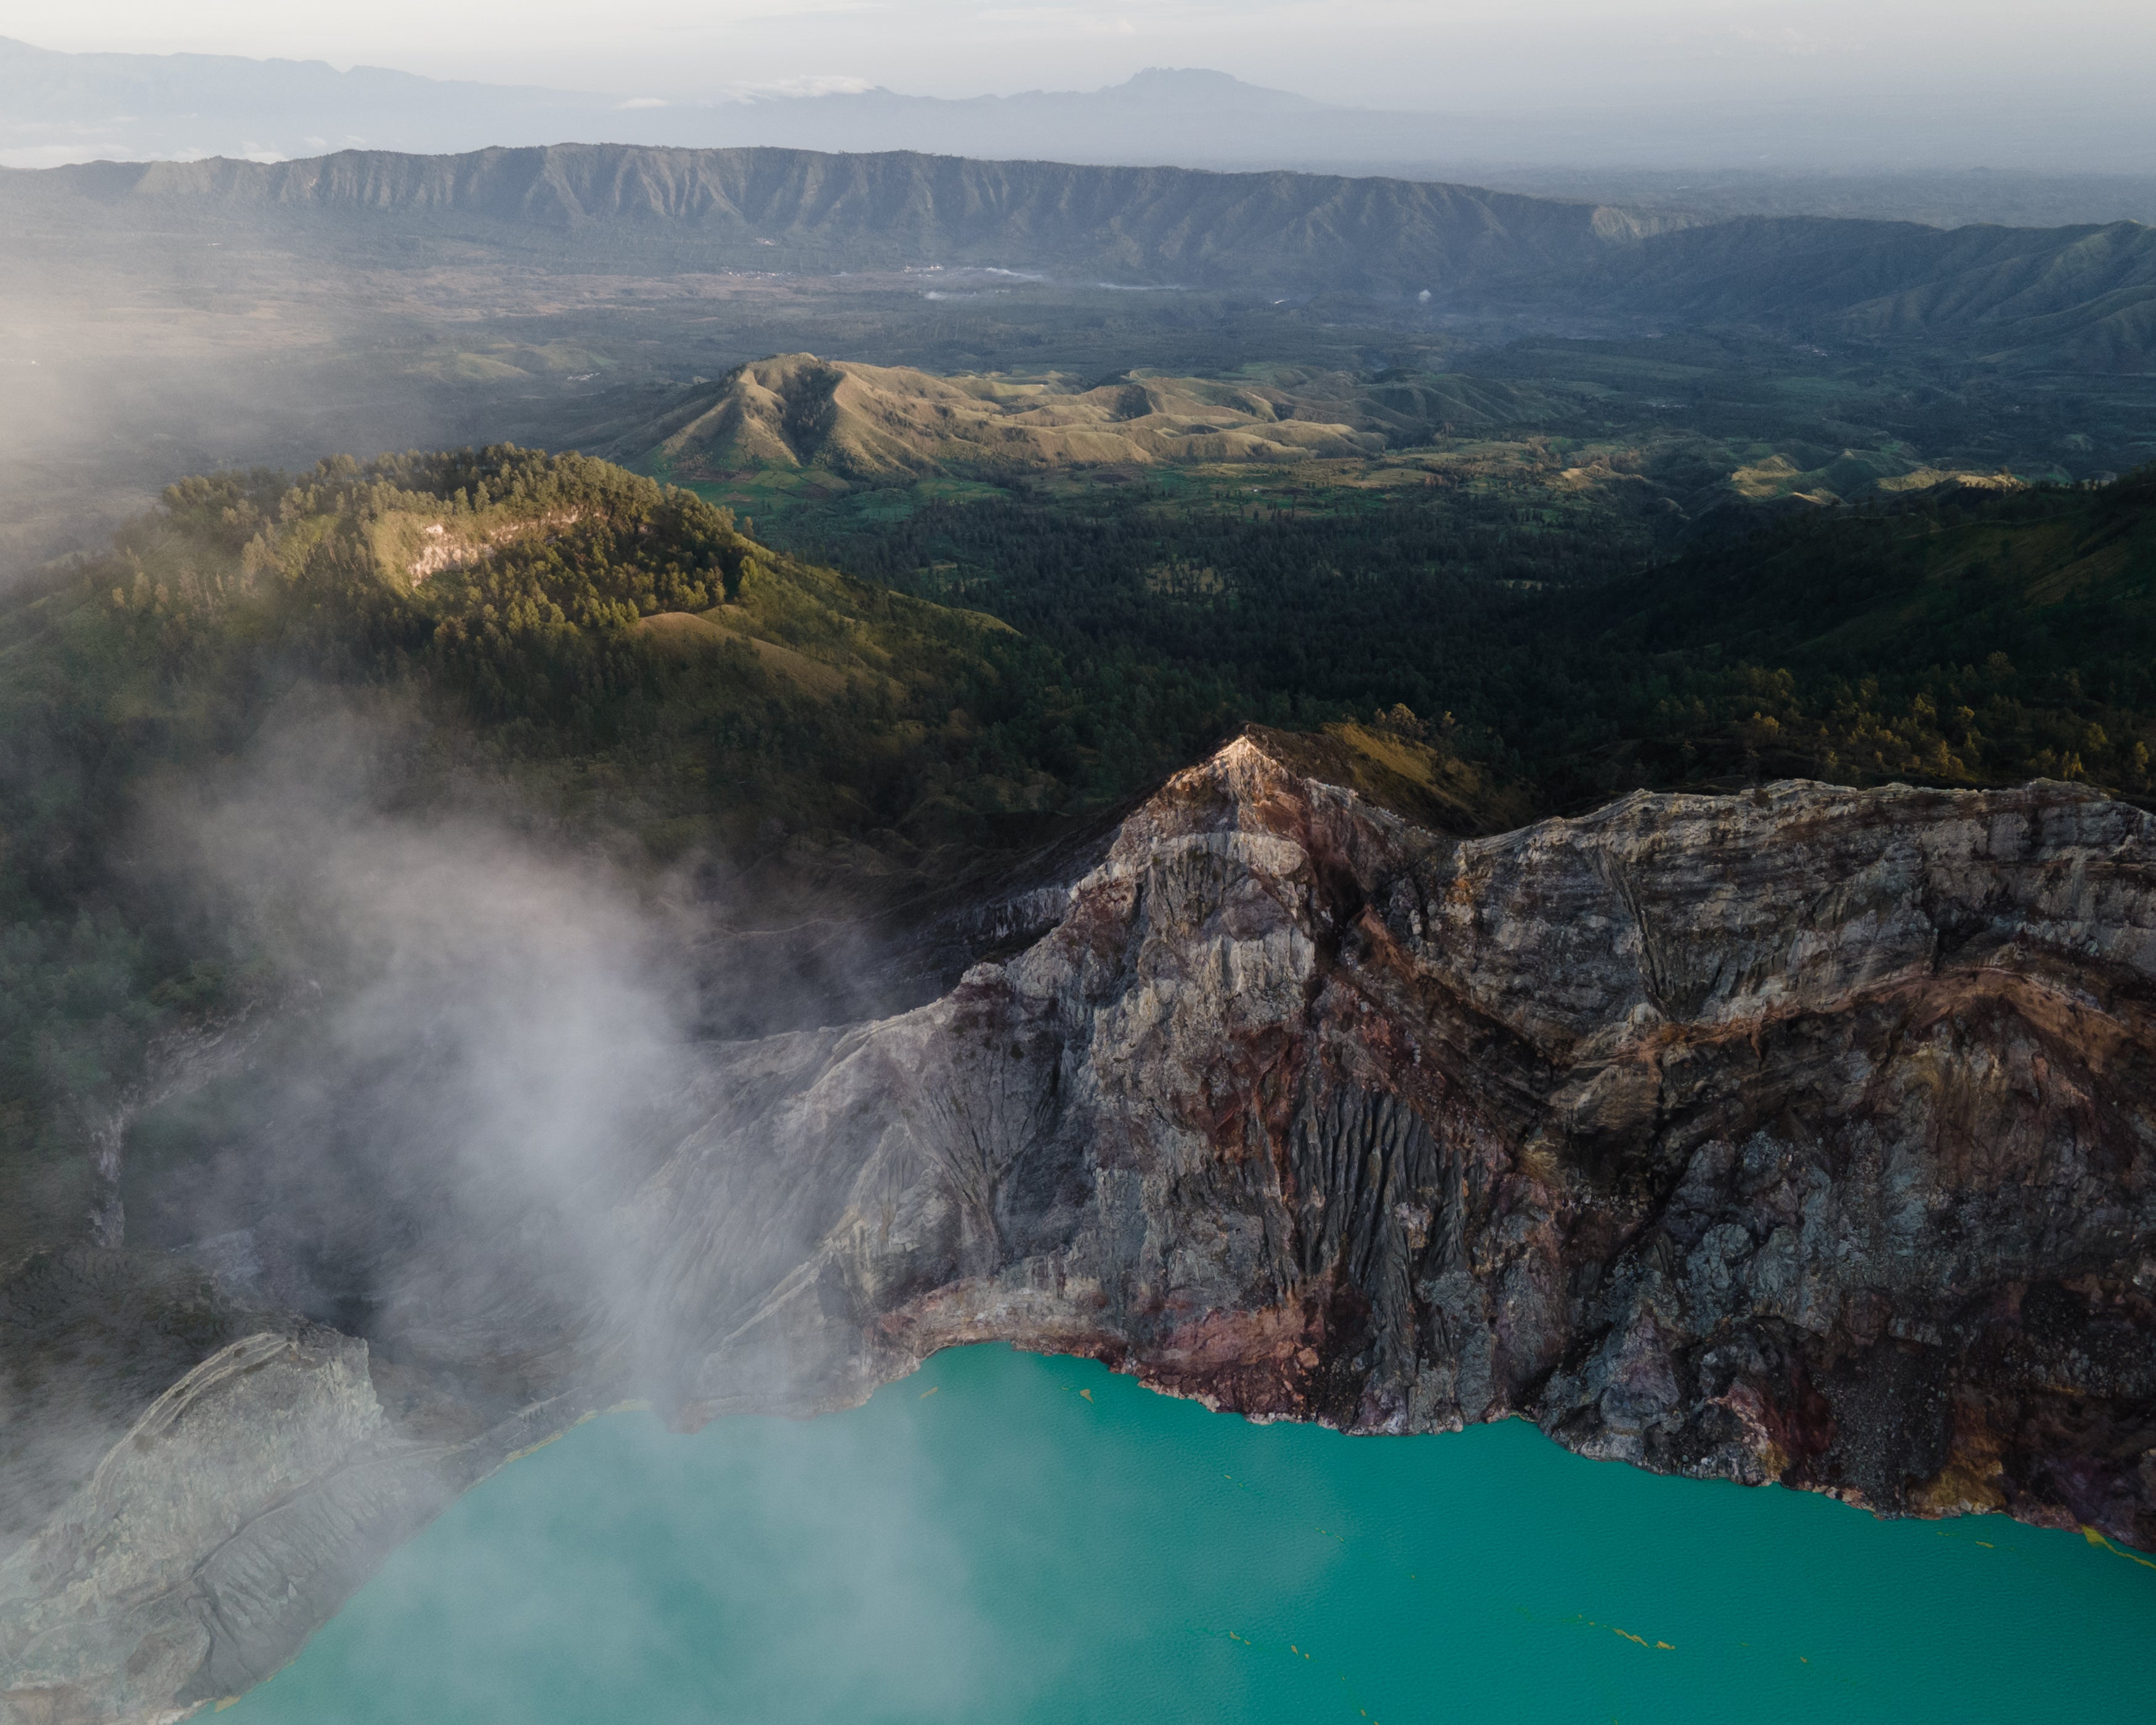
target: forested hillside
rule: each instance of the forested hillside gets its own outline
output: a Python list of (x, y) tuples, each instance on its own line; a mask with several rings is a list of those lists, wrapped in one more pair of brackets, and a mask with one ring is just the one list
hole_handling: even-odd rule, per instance
[(486, 809), (557, 846), (608, 854), (637, 879), (723, 860), (779, 922), (839, 904), (859, 915), (963, 873), (971, 859), (1032, 839), (1046, 814), (1113, 790), (1052, 655), (991, 619), (911, 598), (778, 555), (742, 535), (725, 511), (601, 462), (505, 449), (325, 465), (296, 481), (267, 472), (188, 480), (99, 557), (0, 609), (0, 1246), (89, 1209), (88, 1142), (161, 1033), (273, 997), (298, 979), (261, 973), (258, 906), (203, 901), (165, 827), (177, 807), (209, 808), (266, 766), (425, 819)]
[(1845, 783), (2010, 783), (2035, 776), (2086, 780), (2129, 795), (2148, 795), (2156, 731), (2156, 468), (2102, 488), (1950, 491), (1872, 512), (1794, 516), (1748, 537), (1537, 608), (1525, 624), (1535, 644), (1531, 696), (1505, 727), (1515, 745), (1544, 768), (1561, 798), (1629, 783), (1804, 776)]
[(1278, 490), (1258, 509), (1167, 486), (1128, 503), (1057, 496), (932, 503), (892, 521), (816, 512), (815, 553), (920, 593), (994, 611), (1056, 649), (1075, 666), (1119, 664), (1133, 677), (1201, 691), (1229, 711), (1313, 721), (1406, 706), (1406, 734), (1440, 737), (1532, 789), (1538, 807), (1573, 809), (1640, 785), (1747, 783), (1762, 776), (1804, 776), (1846, 783), (2005, 783), (2039, 775), (2085, 778), (2132, 795), (2148, 792), (2156, 716), (2156, 486), (2150, 469), (2106, 488), (1943, 486), (1844, 508), (1724, 517), (1679, 537), (1647, 486), (1450, 483), (1376, 492)]

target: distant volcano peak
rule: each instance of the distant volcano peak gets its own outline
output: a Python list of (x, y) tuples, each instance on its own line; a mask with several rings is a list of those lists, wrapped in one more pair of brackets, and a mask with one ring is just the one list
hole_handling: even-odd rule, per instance
[(1249, 110), (1315, 110), (1327, 105), (1294, 93), (1250, 84), (1226, 73), (1213, 69), (1150, 67), (1139, 71), (1121, 85), (1110, 87), (1101, 94), (1141, 97), (1148, 101), (1187, 107), (1195, 105)]

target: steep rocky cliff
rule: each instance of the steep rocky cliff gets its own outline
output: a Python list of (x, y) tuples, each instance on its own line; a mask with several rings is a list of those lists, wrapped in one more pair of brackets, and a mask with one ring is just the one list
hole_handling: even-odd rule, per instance
[(757, 1086), (682, 1147), (643, 1198), (669, 1317), (702, 1330), (680, 1357), (671, 1394), (690, 1420), (773, 1394), (844, 1401), (934, 1347), (985, 1336), (1104, 1355), (1163, 1387), (1260, 1416), (1319, 1419), (1352, 1430), (1424, 1430), (1523, 1413), (1582, 1451), (1686, 1473), (1816, 1486), (1892, 1512), (1993, 1507), (2156, 1544), (2156, 1163), (2149, 1111), (2156, 900), (2148, 818), (2059, 784), (1999, 793), (1849, 793), (1790, 783), (1736, 798), (1634, 796), (1592, 816), (1485, 840), (1440, 839), (1332, 787), (1294, 776), (1249, 739), (1175, 781), (1130, 822), (1045, 938), (904, 1018), (772, 1046)]
[[(167, 1390), (0, 1573), (0, 1712), (26, 1721), (163, 1717), (266, 1676), (392, 1543), (503, 1456), (609, 1399), (638, 1394), (684, 1425), (737, 1409), (848, 1405), (939, 1347), (983, 1338), (1094, 1355), (1215, 1406), (1367, 1431), (1425, 1431), (1522, 1414), (1581, 1452), (1697, 1476), (1817, 1488), (1888, 1513), (1998, 1510), (2156, 1548), (2156, 833), (2143, 814), (2061, 783), (1985, 794), (1777, 785), (1734, 798), (1633, 796), (1589, 816), (1488, 839), (1448, 838), (1292, 767), (1294, 746), (1255, 734), (1168, 783), (1075, 882), (1027, 898), (1027, 930), (934, 1002), (887, 1019), (718, 1047), (685, 1090), (700, 1122), (637, 1172), (604, 1222), (636, 1279), (526, 1337), (430, 1314), (425, 1348), (378, 1318), (366, 1343), (292, 1320), (265, 1320)], [(451, 1369), (456, 1336), (473, 1351), (467, 1394)]]

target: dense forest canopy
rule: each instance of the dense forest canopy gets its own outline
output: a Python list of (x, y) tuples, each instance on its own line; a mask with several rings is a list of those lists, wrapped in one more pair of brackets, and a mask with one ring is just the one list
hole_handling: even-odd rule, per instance
[[(816, 555), (921, 594), (991, 610), (1057, 649), (1083, 677), (1112, 666), (1122, 684), (1189, 691), (1182, 710), (1300, 724), (1389, 712), (1400, 705), (1557, 810), (1634, 788), (1803, 776), (1845, 783), (2002, 783), (2039, 775), (2085, 779), (2128, 795), (2148, 791), (2156, 719), (2150, 649), (2156, 647), (2156, 481), (2148, 470), (2105, 487), (1942, 488), (1851, 509), (1752, 512), (1671, 545), (1666, 519), (1646, 507), (1507, 489), (1438, 486), (1289, 500), (1286, 507), (1192, 508), (1169, 488), (1114, 504), (1052, 495), (929, 503), (891, 520), (821, 513), (800, 535)], [(1194, 737), (1145, 738), (1163, 757), (1200, 745)]]
[(1791, 516), (1743, 542), (1630, 575), (1565, 604), (1540, 606), (1540, 712), (1519, 711), (1509, 729), (1517, 745), (1580, 793), (1636, 780), (1656, 784), (1736, 777), (1808, 777), (1851, 783), (1998, 784), (2041, 776), (2088, 781), (2122, 795), (2147, 794), (2156, 723), (2156, 470), (2107, 487), (1964, 492), (1878, 512)]

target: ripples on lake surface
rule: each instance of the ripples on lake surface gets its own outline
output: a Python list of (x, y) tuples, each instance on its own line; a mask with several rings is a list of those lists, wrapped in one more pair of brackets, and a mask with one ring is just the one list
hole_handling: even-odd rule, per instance
[(685, 1439), (643, 1414), (593, 1420), (475, 1490), (400, 1553), (287, 1670), (243, 1700), (219, 1725), (557, 1725), (557, 1722), (1701, 1722), (2156, 1721), (2156, 1566), (2067, 1534), (1990, 1518), (1885, 1523), (1817, 1496), (1666, 1479), (1570, 1455), (1519, 1421), (1435, 1438), (1350, 1438), (1302, 1426), (1256, 1426), (1150, 1393), (1090, 1362), (1036, 1358), (995, 1345), (946, 1353), (856, 1410), (808, 1422), (731, 1418)]

